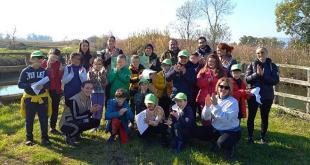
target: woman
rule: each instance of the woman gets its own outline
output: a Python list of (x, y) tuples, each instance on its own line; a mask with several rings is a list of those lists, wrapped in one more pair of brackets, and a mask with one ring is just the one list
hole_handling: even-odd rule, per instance
[(225, 77), (219, 79), (216, 85), (216, 89), (217, 95), (212, 95), (212, 97), (206, 97), (205, 104), (202, 113), (202, 120), (212, 120), (212, 124), (208, 126), (202, 126), (203, 131), (199, 131), (199, 133), (204, 133), (203, 138), (211, 141), (213, 145), (213, 149), (220, 149), (224, 150), (225, 156), (228, 158), (232, 158), (234, 153), (234, 149), (236, 144), (240, 139), (241, 135), (241, 130), (239, 121), (238, 116), (239, 111), (238, 102), (235, 98), (231, 96), (232, 89), (232, 85), (229, 78)]
[[(199, 89), (198, 94), (196, 98), (196, 102), (198, 103), (199, 113), (202, 109), (205, 105), (205, 99), (207, 95), (211, 95), (216, 92), (215, 89), (216, 84), (218, 80), (219, 79), (225, 76), (226, 76), (226, 74), (218, 57), (216, 54), (211, 54), (207, 56), (207, 62), (205, 66), (205, 67), (200, 70), (197, 76), (197, 85)], [(210, 120), (209, 122), (205, 121), (202, 121), (203, 125), (207, 125), (210, 124)]]
[(231, 73), (231, 67), (233, 64), (237, 64), (237, 61), (233, 58), (231, 53), (234, 48), (234, 47), (227, 45), (229, 44), (224, 43), (220, 43), (217, 47), (217, 53), (221, 61), (223, 67), (227, 69), (227, 76), (230, 77), (231, 77), (230, 71)]
[(115, 36), (110, 36), (107, 41), (107, 48), (103, 50), (97, 52), (100, 57), (105, 61), (104, 65), (107, 71), (108, 70), (110, 69), (111, 62), (111, 58), (113, 57), (116, 57), (121, 54), (124, 54), (122, 49), (118, 48), (116, 48), (116, 40)]
[(270, 109), (273, 102), (274, 95), (273, 86), (279, 83), (279, 74), (277, 66), (273, 63), (269, 57), (268, 59), (268, 53), (267, 49), (263, 47), (259, 47), (256, 51), (257, 58), (249, 65), (246, 71), (246, 82), (253, 88), (260, 87), (261, 104), (257, 103), (255, 97), (252, 97), (248, 102), (248, 106), (249, 112), (247, 125), (248, 131), (248, 144), (254, 143), (253, 135), (254, 125), (254, 121), (258, 107), (260, 107), (261, 113), (261, 137), (260, 141), (263, 145), (267, 142), (266, 138), (266, 134), (268, 127), (268, 118)]
[(142, 55), (147, 56), (149, 56), (149, 66), (148, 66), (150, 69), (155, 71), (158, 72), (161, 70), (160, 62), (158, 57), (157, 56), (154, 52), (154, 48), (152, 44), (146, 44), (144, 48), (144, 54)]
[(90, 53), (89, 44), (90, 43), (86, 40), (82, 40), (79, 44), (79, 52), (82, 56), (81, 57), (81, 65), (88, 71), (89, 69), (92, 65), (94, 59)]

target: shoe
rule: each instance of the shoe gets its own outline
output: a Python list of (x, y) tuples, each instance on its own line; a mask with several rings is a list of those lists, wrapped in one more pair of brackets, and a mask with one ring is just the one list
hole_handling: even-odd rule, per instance
[(33, 146), (34, 144), (33, 140), (28, 140), (24, 143), (28, 146)]
[(108, 140), (108, 143), (113, 143), (115, 140), (115, 136), (113, 135), (111, 135)]
[(224, 155), (227, 160), (232, 160), (234, 157), (235, 150), (235, 146), (234, 146), (230, 149), (232, 150), (226, 150), (224, 153)]
[(61, 135), (63, 134), (56, 129), (51, 129), (50, 132), (51, 134), (56, 135)]
[(74, 139), (68, 136), (65, 136), (65, 140), (68, 145), (75, 146), (76, 144)]
[(262, 137), (260, 140), (260, 144), (267, 144), (267, 141), (265, 137)]
[(248, 137), (248, 144), (254, 144), (254, 140), (253, 137)]
[(42, 139), (42, 143), (41, 141), (42, 145), (46, 146), (50, 144), (50, 141), (47, 139)]

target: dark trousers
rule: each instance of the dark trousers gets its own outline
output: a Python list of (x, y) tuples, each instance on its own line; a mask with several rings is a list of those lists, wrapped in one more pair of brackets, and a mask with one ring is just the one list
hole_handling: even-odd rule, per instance
[(188, 141), (190, 139), (191, 135), (191, 127), (186, 127), (181, 125), (181, 123), (177, 122), (172, 124), (171, 132), (172, 134), (172, 138), (176, 139), (177, 140), (182, 141), (183, 143)]
[(146, 138), (150, 137), (155, 134), (159, 134), (161, 135), (161, 139), (162, 141), (166, 141), (167, 139), (167, 132), (168, 126), (165, 124), (161, 123), (156, 126), (149, 126), (142, 135), (139, 136), (142, 138)]
[(158, 105), (162, 107), (164, 111), (165, 115), (165, 118), (168, 118), (170, 113), (170, 109), (172, 102), (170, 98), (171, 97), (165, 96), (163, 96), (163, 97), (159, 99)]
[(232, 131), (226, 131), (220, 132), (215, 129), (212, 125), (208, 125), (210, 126), (200, 126), (195, 129), (195, 134), (197, 138), (204, 140), (209, 141), (213, 144), (215, 144), (219, 147), (218, 148), (228, 151), (231, 151), (233, 146), (237, 144), (241, 137), (241, 131), (234, 132)]
[(97, 128), (99, 126), (100, 122), (100, 120), (92, 118), (91, 119), (90, 117), (88, 122), (84, 122), (80, 120), (79, 121), (75, 121), (65, 122), (61, 128), (61, 130), (65, 135), (70, 137), (74, 137), (79, 134), (83, 132), (84, 131), (89, 130), (93, 128)]
[(48, 108), (47, 106), (48, 100), (47, 98), (43, 98), (44, 103), (43, 104), (33, 103), (30, 98), (26, 99), (25, 98), (26, 112), (26, 136), (27, 140), (33, 140), (33, 126), (36, 112), (38, 114), (39, 122), (40, 122), (41, 134), (41, 138), (44, 139), (48, 139)]
[(261, 136), (263, 139), (266, 135), (266, 134), (268, 127), (268, 122), (269, 114), (273, 101), (274, 100), (262, 100), (262, 104), (257, 103), (255, 97), (251, 97), (251, 98), (248, 102), (248, 118), (247, 122), (248, 134), (249, 137), (253, 137), (254, 125), (254, 120), (259, 106), (261, 113)]
[(59, 107), (61, 96), (61, 94), (59, 94), (55, 91), (57, 90), (51, 90), (49, 91), (50, 95), (50, 96), (52, 100), (52, 113), (50, 119), (50, 128), (55, 130), (57, 121), (58, 117)]

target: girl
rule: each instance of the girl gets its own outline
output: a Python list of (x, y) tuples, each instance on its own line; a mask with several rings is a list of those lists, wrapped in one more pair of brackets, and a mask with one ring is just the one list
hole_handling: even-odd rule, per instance
[(231, 67), (233, 64), (237, 64), (237, 61), (233, 58), (231, 53), (234, 48), (234, 47), (227, 45), (229, 44), (224, 43), (220, 43), (217, 47), (217, 53), (221, 61), (223, 67), (227, 69), (228, 77), (231, 77), (230, 71), (231, 73)]
[(81, 65), (88, 71), (92, 64), (94, 59), (90, 53), (89, 45), (90, 47), (90, 45), (88, 41), (86, 40), (82, 40), (79, 44), (79, 52), (81, 55)]

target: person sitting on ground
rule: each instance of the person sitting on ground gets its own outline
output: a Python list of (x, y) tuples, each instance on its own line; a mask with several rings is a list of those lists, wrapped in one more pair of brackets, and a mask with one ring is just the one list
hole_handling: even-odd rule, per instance
[(109, 137), (108, 142), (114, 142), (117, 135), (118, 135), (120, 140), (121, 144), (126, 144), (128, 141), (128, 132), (129, 134), (128, 123), (129, 121), (133, 120), (134, 116), (128, 103), (127, 101), (128, 97), (129, 99), (128, 92), (124, 89), (121, 88), (116, 90), (114, 99), (109, 99), (107, 103), (107, 107), (105, 115), (105, 119), (108, 120), (106, 131), (107, 131), (111, 133), (110, 139)]
[(137, 92), (134, 96), (134, 100), (135, 108), (133, 111), (134, 111), (136, 115), (137, 114), (146, 109), (146, 105), (144, 103), (145, 96), (150, 93), (152, 93), (149, 89), (149, 81), (147, 79), (143, 78), (141, 78), (141, 80), (139, 82), (139, 88)]
[(94, 129), (92, 128), (97, 128), (99, 126), (100, 120), (96, 119), (92, 117), (92, 114), (98, 111), (102, 108), (99, 104), (91, 105), (91, 101), (90, 97), (93, 91), (94, 86), (93, 85), (91, 81), (87, 80), (82, 83), (81, 88), (81, 92), (78, 93), (73, 96), (67, 100), (65, 108), (60, 121), (59, 124), (60, 129), (65, 136), (66, 143), (70, 145), (75, 145), (79, 141), (77, 141), (81, 133), (87, 130)]

